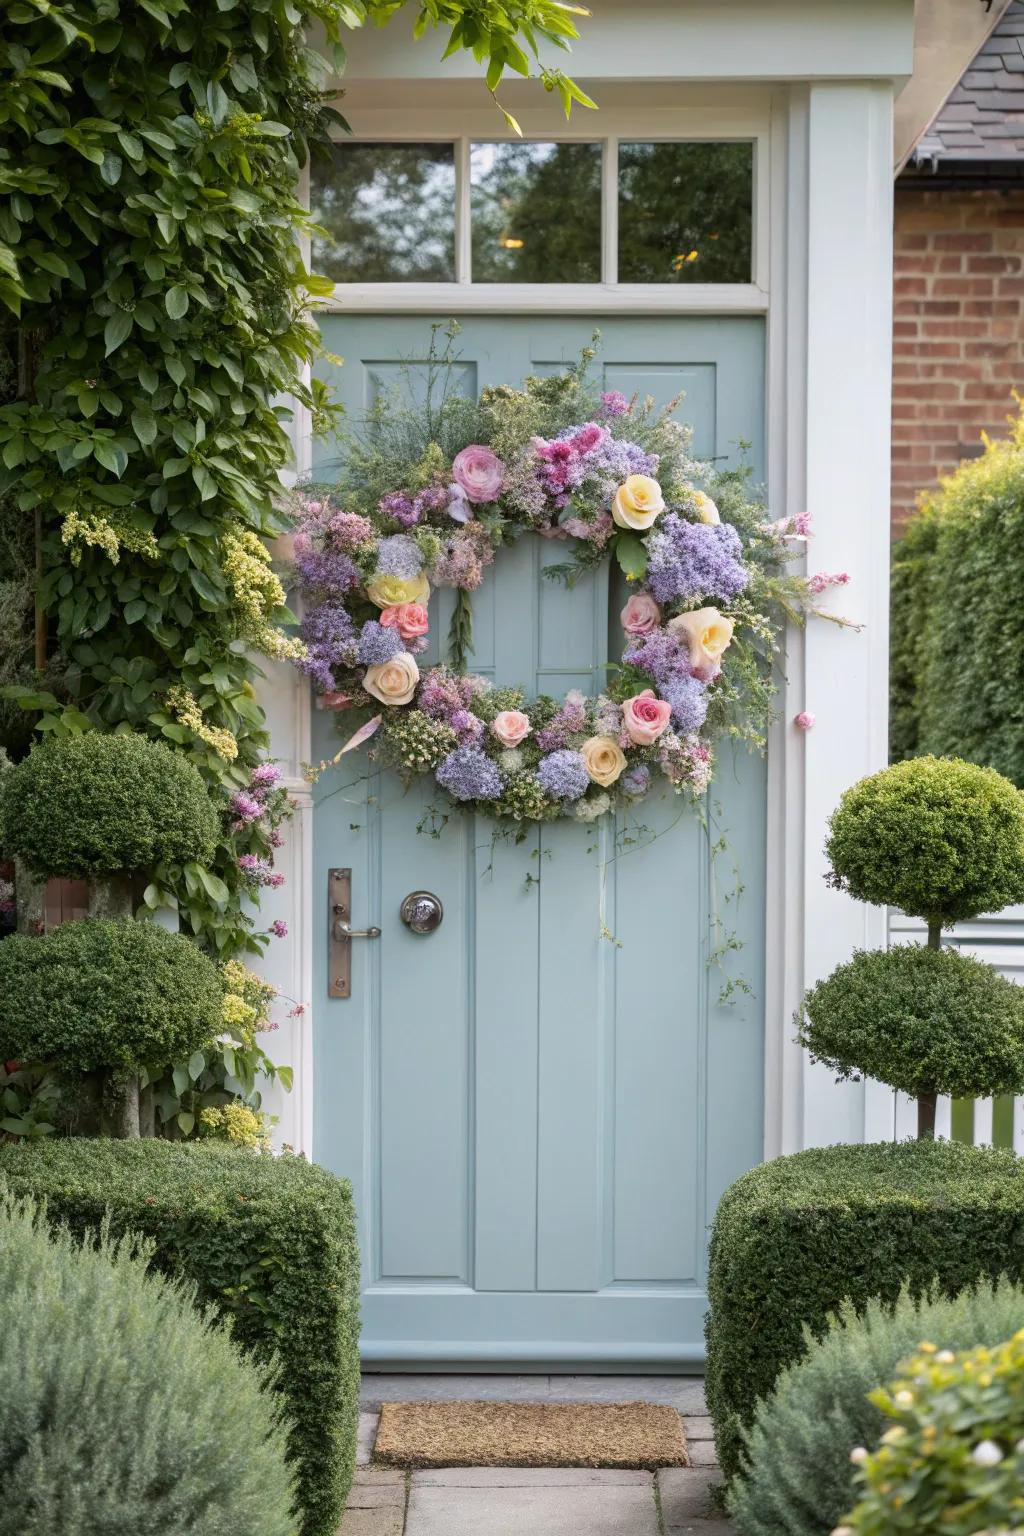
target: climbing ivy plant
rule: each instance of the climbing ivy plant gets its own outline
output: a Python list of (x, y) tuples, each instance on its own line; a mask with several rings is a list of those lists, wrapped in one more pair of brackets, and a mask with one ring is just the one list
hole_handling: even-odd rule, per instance
[[(332, 408), (317, 386), (302, 380), (319, 347), (309, 305), (332, 286), (304, 269), (299, 240), (310, 219), (295, 194), (301, 164), (340, 118), (323, 91), (325, 60), (306, 41), (314, 28), (337, 69), (343, 62), (342, 33), (367, 21), (382, 25), (406, 7), (399, 0), (8, 0), (0, 48), (0, 294), (10, 316), (0, 342), (17, 362), (17, 388), (0, 408), (0, 489), (37, 528), (39, 633), (62, 658), (62, 695), (22, 688), (18, 700), (44, 730), (135, 729), (162, 738), (189, 754), (224, 809), (223, 835), (212, 864), (156, 870), (146, 896), (151, 905), (176, 904), (197, 938), (225, 958), (263, 945), (245, 905), (267, 881), (277, 835), (274, 816), (242, 821), (229, 810), (270, 743), (255, 690), (260, 656), (285, 659), (300, 644), (283, 629), (291, 618), (265, 542), (284, 528), (278, 478), (291, 457), (285, 421), (295, 401), (310, 410), (316, 428), (329, 427)], [(528, 75), (541, 38), (565, 47), (580, 9), (552, 0), (424, 0), (415, 9), (414, 29), (448, 28), (448, 53), (466, 47), (482, 61), (492, 93), (507, 68)], [(583, 93), (559, 71), (540, 67), (544, 85), (560, 93), (567, 112)]]

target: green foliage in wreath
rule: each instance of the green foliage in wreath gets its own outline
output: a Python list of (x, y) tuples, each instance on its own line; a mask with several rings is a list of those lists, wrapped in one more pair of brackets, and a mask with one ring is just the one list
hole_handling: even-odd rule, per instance
[(859, 951), (806, 994), (799, 1019), (798, 1043), (844, 1078), (876, 1078), (912, 1096), (937, 1093), (961, 1098), (1024, 1092), (1024, 990), (984, 963), (955, 950), (903, 945), (886, 950)]
[(84, 920), (65, 924), (43, 936), (11, 935), (0, 946), (0, 1059), (51, 1062), (62, 1072), (134, 1071), (144, 1064), (186, 1058), (211, 1040), (222, 1026), (223, 986), (216, 965), (191, 941), (148, 922)]
[(845, 792), (830, 821), (826, 853), (831, 865), (830, 883), (865, 902), (892, 905), (939, 928), (1024, 899), (1024, 795), (996, 771), (958, 760), (923, 757), (896, 764), (864, 779)]
[(220, 830), (217, 815), (201, 776), (187, 758), (140, 735), (91, 733), (45, 741), (4, 777), (0, 811), (0, 845), (9, 855), (20, 857), (36, 875), (82, 877), (140, 870), (161, 863), (209, 862), (213, 858)]

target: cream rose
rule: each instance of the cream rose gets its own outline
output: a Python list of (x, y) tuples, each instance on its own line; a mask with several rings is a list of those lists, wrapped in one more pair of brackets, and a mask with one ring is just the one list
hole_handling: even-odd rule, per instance
[(714, 525), (720, 524), (721, 520), (717, 506), (711, 497), (700, 491), (693, 491), (690, 496), (697, 510), (699, 521), (705, 524)]
[(367, 596), (378, 608), (385, 609), (411, 603), (427, 605), (430, 589), (426, 576), (422, 574), (415, 577), (406, 579), (391, 575), (378, 576), (368, 583), (366, 589)]
[(665, 507), (660, 485), (654, 478), (645, 475), (635, 474), (629, 476), (616, 492), (612, 505), (612, 518), (619, 527), (631, 530), (644, 530), (649, 529)]
[(368, 666), (363, 679), (363, 689), (388, 706), (402, 706), (411, 701), (420, 676), (415, 658), (410, 653), (402, 651), (386, 662)]
[(668, 622), (668, 629), (686, 640), (689, 648), (689, 661), (694, 670), (715, 669), (719, 667), (722, 656), (732, 640), (734, 629), (734, 622), (714, 607), (706, 607), (677, 616)]
[(592, 781), (604, 787), (609, 786), (617, 780), (626, 766), (626, 757), (614, 737), (597, 735), (586, 740), (580, 749), (588, 773)]

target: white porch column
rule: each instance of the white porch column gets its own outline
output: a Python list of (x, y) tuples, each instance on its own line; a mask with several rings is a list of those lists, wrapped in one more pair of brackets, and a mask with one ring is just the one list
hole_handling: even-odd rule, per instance
[[(784, 429), (787, 511), (810, 510), (815, 534), (808, 546), (807, 571), (850, 572), (850, 586), (833, 590), (823, 603), (864, 626), (859, 634), (813, 619), (790, 661), (785, 724), (779, 735), (773, 772), (783, 777), (784, 826), (773, 893), (786, 908), (774, 924), (776, 984), (768, 994), (782, 1008), (768, 1068), (768, 1156), (805, 1146), (892, 1136), (892, 1094), (871, 1084), (836, 1084), (827, 1068), (813, 1067), (793, 1041), (792, 1017), (804, 990), (859, 948), (885, 943), (885, 915), (825, 886), (825, 825), (843, 790), (887, 761), (889, 477), (892, 257), (892, 88), (888, 82), (814, 83), (792, 91), (789, 116), (787, 209), (784, 249), (786, 291), (784, 361), (779, 367), (788, 417)], [(802, 707), (815, 714), (815, 727), (801, 738), (791, 718)]]

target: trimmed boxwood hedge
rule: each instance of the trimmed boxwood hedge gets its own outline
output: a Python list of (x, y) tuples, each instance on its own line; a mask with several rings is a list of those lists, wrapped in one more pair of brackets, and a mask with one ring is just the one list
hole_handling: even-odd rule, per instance
[(710, 1247), (707, 1390), (721, 1468), (729, 1479), (739, 1470), (743, 1427), (750, 1424), (758, 1400), (770, 1393), (781, 1370), (802, 1356), (806, 1348), (805, 1325), (815, 1337), (824, 1334), (828, 1316), (848, 1297), (859, 1310), (875, 1295), (894, 1303), (904, 1282), (921, 1294), (935, 1281), (941, 1293), (953, 1294), (982, 1278), (1024, 1279), (1024, 1162), (1009, 1152), (929, 1141), (813, 1149), (771, 1161), (743, 1176), (728, 1189), (718, 1208)]
[(359, 1389), (358, 1326), (359, 1269), (350, 1185), (323, 1169), (292, 1155), (272, 1157), (214, 1144), (71, 1139), (57, 1142), (0, 1145), (0, 1185), (45, 1202), (48, 1221), (66, 1223), (75, 1235), (97, 1228), (109, 1210), (112, 1233), (139, 1232), (155, 1242), (154, 1269), (196, 1282), (199, 1302), (213, 1302), (231, 1321), (233, 1337), (263, 1363), (277, 1354), (289, 1428), (289, 1454), (296, 1466), (301, 1536), (335, 1536), (352, 1478)]

